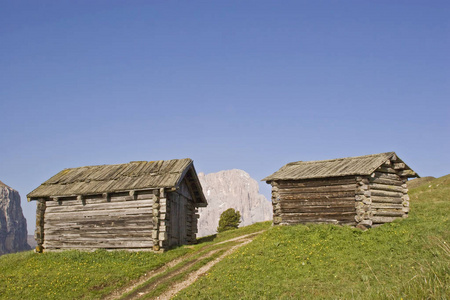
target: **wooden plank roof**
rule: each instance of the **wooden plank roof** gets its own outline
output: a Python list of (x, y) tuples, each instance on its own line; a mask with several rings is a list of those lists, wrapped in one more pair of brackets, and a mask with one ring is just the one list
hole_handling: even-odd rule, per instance
[[(279, 180), (295, 180), (319, 178), (336, 177), (356, 175), (370, 175), (383, 164), (389, 160), (392, 160), (401, 163), (403, 163), (394, 152), (383, 153), (363, 156), (343, 158), (329, 160), (313, 161), (301, 161), (289, 163), (281, 168), (276, 172), (262, 180), (267, 182)], [(416, 173), (405, 164), (405, 170), (412, 170), (410, 177), (419, 177)]]
[[(193, 176), (198, 179), (193, 181), (199, 186), (201, 192), (201, 187), (191, 159), (187, 158), (185, 159), (180, 159), (153, 161), (137, 161), (124, 164), (106, 165), (89, 166), (65, 169), (53, 176), (27, 195), (30, 200), (39, 198), (52, 197), (61, 197), (79, 195), (90, 195), (135, 190), (139, 190), (161, 188), (172, 188), (177, 187), (188, 171), (193, 172)], [(201, 202), (207, 203), (202, 192), (199, 196)]]

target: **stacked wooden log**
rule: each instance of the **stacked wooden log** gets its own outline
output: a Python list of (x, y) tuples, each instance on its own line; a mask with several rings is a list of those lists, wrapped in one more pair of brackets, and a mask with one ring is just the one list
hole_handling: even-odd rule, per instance
[(44, 216), (46, 209), (46, 203), (45, 199), (40, 199), (37, 201), (36, 212), (36, 227), (34, 236), (37, 244), (36, 249), (37, 252), (42, 252), (43, 250), (44, 236)]
[(351, 224), (355, 224), (355, 189), (356, 185), (354, 177), (340, 177), (338, 178), (307, 180), (293, 180), (276, 182), (272, 182), (272, 199), (274, 207), (274, 224), (286, 224), (305, 223), (309, 222), (320, 223)]
[(274, 224), (319, 223), (327, 223), (357, 225), (368, 228), (392, 221), (399, 217), (407, 218), (409, 210), (409, 198), (406, 184), (407, 178), (400, 176), (396, 168), (402, 166), (388, 163), (379, 168), (369, 176), (352, 176), (321, 179), (272, 181), (272, 197), (274, 220)]
[(409, 209), (409, 199), (407, 185), (406, 186), (407, 178), (399, 175), (401, 173), (396, 170), (403, 167), (401, 162), (399, 164), (387, 162), (373, 173), (370, 177), (370, 186), (372, 197), (373, 224), (382, 224), (388, 222), (390, 222), (399, 217), (407, 218)]
[(36, 239), (38, 243), (38, 251), (47, 250), (80, 249), (90, 250), (101, 249), (159, 250), (196, 241), (196, 207), (208, 205), (205, 198), (191, 159), (176, 159), (167, 161), (131, 162), (127, 164), (88, 166), (63, 170), (42, 184), (28, 195), (28, 201), (37, 200), (37, 220)]
[(39, 201), (37, 217), (38, 223), (42, 224), (36, 232), (38, 238), (38, 231), (45, 232), (45, 236), (41, 236), (37, 243), (47, 250), (104, 248), (111, 249), (147, 249), (153, 246), (152, 232), (155, 224), (151, 221), (153, 214), (153, 198), (150, 191), (145, 192), (137, 192), (132, 195), (128, 193), (118, 193), (109, 195), (105, 198), (101, 195), (94, 196), (78, 197), (55, 198), (51, 201)]
[(355, 191), (355, 209), (356, 213), (355, 220), (359, 225), (368, 227), (372, 225), (372, 219), (373, 215), (372, 208), (371, 192), (369, 186), (369, 180), (364, 177), (358, 176), (354, 179), (356, 179), (357, 187)]
[(168, 198), (163, 188), (160, 190), (159, 209), (159, 231), (158, 235), (159, 247), (163, 247), (164, 248), (168, 246), (168, 239), (170, 227), (169, 219), (170, 207), (170, 201), (168, 201)]
[(355, 225), (362, 228), (368, 228), (392, 221), (400, 217), (407, 218), (409, 210), (409, 200), (406, 182), (408, 178), (419, 176), (392, 152), (378, 154), (321, 161), (301, 162), (303, 161), (288, 163), (273, 174), (263, 179), (272, 185), (272, 195), (274, 224), (319, 223), (330, 223)]
[(157, 190), (153, 190), (153, 196), (152, 194), (153, 203), (153, 207), (152, 205), (153, 210), (152, 219), (153, 223), (153, 227), (152, 236), (154, 242), (153, 246), (153, 250), (157, 251), (160, 250), (159, 234), (160, 222), (160, 209), (159, 211), (160, 205), (160, 191), (156, 189)]

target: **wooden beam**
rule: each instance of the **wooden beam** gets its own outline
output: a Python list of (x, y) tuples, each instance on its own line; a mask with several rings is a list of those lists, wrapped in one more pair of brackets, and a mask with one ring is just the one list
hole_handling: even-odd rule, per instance
[(102, 194), (103, 200), (104, 198), (106, 202), (111, 202), (111, 197), (109, 193), (104, 193)]
[(404, 169), (406, 168), (406, 164), (404, 163), (394, 163), (394, 169), (398, 170), (400, 169)]
[(398, 176), (411, 177), (415, 177), (418, 175), (412, 170), (403, 170), (398, 173), (400, 175)]
[(395, 171), (394, 169), (389, 167), (382, 166), (380, 167), (375, 171), (379, 172), (391, 174), (395, 174), (396, 173), (396, 169)]
[(132, 191), (129, 191), (130, 200), (136, 200), (137, 198), (137, 192), (136, 194), (135, 190), (130, 190)]
[(86, 204), (86, 200), (84, 196), (80, 195), (77, 196), (77, 201), (81, 201), (83, 206), (87, 205)]

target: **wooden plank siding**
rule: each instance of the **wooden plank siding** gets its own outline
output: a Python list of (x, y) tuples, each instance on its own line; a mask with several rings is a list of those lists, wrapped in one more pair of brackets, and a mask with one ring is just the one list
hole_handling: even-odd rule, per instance
[(153, 247), (152, 233), (153, 229), (152, 213), (153, 205), (153, 198), (150, 192), (138, 194), (135, 201), (129, 194), (124, 193), (113, 195), (108, 199), (97, 196), (86, 197), (82, 200), (69, 199), (54, 201), (46, 201), (46, 207), (43, 228), (45, 232), (43, 246), (46, 250), (81, 249), (99, 248), (110, 249), (140, 249)]
[(186, 244), (192, 244), (196, 242), (197, 224), (196, 220), (197, 220), (194, 200), (192, 198), (192, 194), (188, 184), (183, 180), (180, 185), (180, 187), (176, 192), (170, 193), (169, 197), (171, 205), (171, 219), (169, 223), (170, 228), (166, 229), (168, 230), (169, 246), (176, 246)]
[(354, 177), (342, 177), (344, 178), (305, 180), (289, 180), (276, 182), (272, 182), (272, 199), (274, 211), (274, 224), (284, 224), (307, 223), (311, 222), (318, 223), (355, 224), (355, 196), (356, 182)]

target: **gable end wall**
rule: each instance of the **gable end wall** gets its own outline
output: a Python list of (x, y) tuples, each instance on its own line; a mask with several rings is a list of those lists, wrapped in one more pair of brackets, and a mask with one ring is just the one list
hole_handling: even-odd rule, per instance
[(404, 218), (408, 217), (409, 207), (409, 199), (407, 185), (406, 186), (407, 177), (401, 176), (401, 170), (397, 170), (394, 168), (392, 163), (388, 162), (376, 170), (368, 179), (368, 186), (370, 193), (371, 219), (372, 223), (371, 226), (377, 226), (387, 222), (391, 222), (397, 218)]
[(187, 182), (184, 179), (177, 190), (168, 194), (168, 199), (170, 216), (170, 220), (166, 218), (165, 223), (167, 235), (167, 240), (163, 246), (167, 247), (171, 247), (186, 244), (195, 244), (196, 242), (197, 224), (198, 214), (196, 205), (193, 199), (192, 191), (190, 190)]

